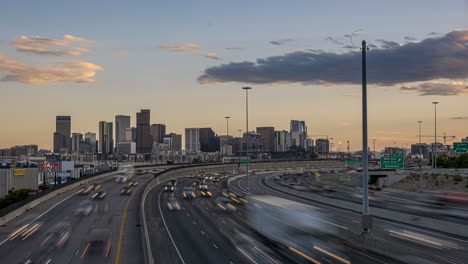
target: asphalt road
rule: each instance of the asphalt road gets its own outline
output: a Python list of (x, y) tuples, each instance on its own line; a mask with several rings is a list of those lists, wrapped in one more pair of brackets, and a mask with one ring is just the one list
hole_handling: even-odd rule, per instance
[[(418, 227), (414, 227), (403, 223), (391, 222), (381, 219), (374, 219), (373, 238), (378, 239), (387, 243), (389, 247), (399, 247), (404, 255), (408, 250), (416, 250), (419, 257), (437, 263), (466, 263), (468, 256), (468, 239), (445, 234), (436, 231), (423, 229)], [(267, 175), (259, 175), (251, 176), (249, 181), (244, 177), (234, 180), (231, 184), (242, 192), (246, 192), (248, 187), (251, 193), (255, 194), (270, 195), (276, 196), (306, 204), (315, 206), (326, 210), (330, 217), (330, 224), (342, 226), (348, 231), (354, 232), (357, 236), (361, 230), (360, 215), (349, 211), (330, 206), (325, 205), (279, 192), (266, 186), (263, 180)], [(415, 240), (400, 236), (392, 231), (401, 232), (409, 231), (418, 236), (424, 238)]]
[[(133, 178), (140, 184), (133, 188), (133, 195), (120, 195), (121, 187), (126, 184), (115, 182), (114, 177), (111, 176), (91, 183), (101, 184), (101, 189), (108, 193), (103, 199), (92, 199), (91, 196), (97, 191), (92, 191), (87, 195), (77, 193), (81, 187), (76, 188), (59, 195), (47, 201), (8, 223), (0, 228), (0, 254), (2, 263), (24, 263), (29, 259), (36, 263), (120, 263), (143, 263), (143, 254), (140, 233), (135, 223), (139, 221), (138, 217), (139, 205), (133, 197), (141, 194), (143, 184), (151, 178), (147, 176), (137, 176)], [(93, 230), (103, 229), (110, 233), (110, 244), (106, 244), (103, 248), (104, 255), (108, 253), (108, 257), (101, 257), (91, 256), (92, 247), (87, 249), (89, 237)], [(51, 229), (59, 223), (68, 223), (72, 229), (67, 231), (67, 237), (63, 239), (60, 248), (54, 245), (49, 247), (46, 246)], [(89, 215), (77, 216), (75, 211), (83, 200), (91, 200), (92, 210)], [(28, 224), (26, 228), (41, 226), (34, 232), (30, 232), (25, 235), (16, 236), (15, 231), (19, 230)], [(126, 217), (126, 224), (122, 225), (124, 213)]]

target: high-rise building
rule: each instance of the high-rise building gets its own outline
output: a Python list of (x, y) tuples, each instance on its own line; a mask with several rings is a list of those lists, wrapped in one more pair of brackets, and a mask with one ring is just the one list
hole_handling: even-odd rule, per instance
[(219, 137), (220, 143), (220, 147), (222, 147), (222, 146), (231, 144), (231, 141), (233, 137), (232, 136), (222, 135), (220, 136)]
[(211, 128), (200, 128), (199, 130), (200, 150), (203, 152), (215, 152), (220, 151), (220, 143), (219, 138), (214, 132)]
[(199, 128), (186, 128), (185, 131), (185, 150), (190, 151), (194, 151), (198, 152), (201, 151), (200, 142), (200, 137)]
[(125, 138), (126, 142), (136, 142), (136, 139), (137, 131), (135, 127), (131, 127), (126, 129), (126, 136)]
[(56, 130), (53, 137), (54, 145), (54, 152), (58, 153), (62, 150), (69, 151), (71, 150), (71, 116), (56, 116)]
[(96, 133), (89, 132), (85, 133), (85, 141), (90, 143), (90, 148), (89, 153), (97, 153), (98, 151), (98, 149), (96, 137)]
[(166, 135), (166, 126), (163, 124), (152, 124), (150, 128), (150, 134), (154, 143), (163, 143), (163, 139)]
[(170, 150), (177, 151), (181, 150), (182, 140), (181, 141), (182, 136), (179, 134), (174, 133), (170, 133), (164, 138), (171, 138), (171, 141)]
[(115, 140), (116, 144), (120, 142), (122, 142), (126, 141), (126, 129), (129, 128), (130, 128), (130, 116), (120, 115), (116, 115), (115, 120)]
[(468, 137), (462, 139), (462, 143), (468, 143)]
[(113, 140), (113, 124), (112, 122), (100, 121), (99, 124), (99, 143), (98, 141), (99, 147), (99, 152), (103, 153), (104, 154), (108, 154), (113, 153), (113, 147), (114, 149)]
[(411, 145), (411, 154), (414, 155), (422, 155), (423, 158), (429, 158), (430, 147), (431, 146), (425, 143), (417, 143)]
[(330, 149), (329, 148), (329, 140), (327, 139), (317, 139), (315, 142), (315, 152), (320, 154), (324, 154), (329, 153)]
[(305, 125), (305, 121), (291, 120), (290, 127), (291, 145), (293, 146), (300, 147), (304, 149), (307, 149), (307, 126)]
[(288, 131), (283, 130), (281, 131), (275, 131), (274, 144), (274, 151), (277, 152), (284, 152), (288, 151), (291, 146), (291, 139), (290, 135)]
[(150, 110), (146, 109), (147, 110), (143, 109), (138, 113), (136, 115), (137, 132), (136, 141), (136, 147), (137, 153), (151, 153), (152, 151), (152, 147), (153, 139), (150, 134)]
[(83, 141), (83, 135), (80, 133), (72, 133), (72, 152), (75, 153), (79, 153), (80, 151), (80, 142)]
[[(262, 137), (260, 134), (253, 132), (255, 131), (251, 131), (247, 134), (248, 133), (243, 133), (243, 141), (242, 139), (243, 145), (243, 150), (246, 151), (247, 149), (247, 142), (248, 144), (248, 151), (249, 153), (261, 151), (262, 149)], [(247, 137), (248, 135), (248, 139), (247, 141)]]
[(274, 127), (257, 127), (257, 133), (261, 135), (262, 139), (262, 147), (264, 151), (274, 151), (274, 140), (275, 134)]

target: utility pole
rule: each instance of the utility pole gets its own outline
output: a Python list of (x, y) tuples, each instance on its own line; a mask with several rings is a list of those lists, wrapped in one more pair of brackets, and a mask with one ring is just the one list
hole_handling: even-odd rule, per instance
[(375, 155), (375, 147), (376, 139), (371, 140), (373, 141), (373, 151)]
[(225, 117), (227, 124), (227, 128), (226, 135), (229, 136), (229, 121), (230, 117), (228, 116)]
[(252, 89), (251, 87), (243, 87), (242, 89), (246, 91), (246, 123), (247, 141), (247, 145), (246, 149), (247, 155), (246, 169), (247, 183), (247, 193), (251, 192), (250, 191), (249, 186), (249, 171), (248, 166), (250, 157), (249, 154), (249, 138), (248, 119), (248, 91)]
[(240, 173), (241, 164), (240, 162), (243, 145), (242, 147), (242, 131), (241, 129), (237, 130), (239, 131), (239, 139), (240, 137), (239, 144), (239, 162), (238, 173)]
[(436, 168), (437, 168), (437, 131), (437, 104), (440, 102), (432, 102), (434, 105), (434, 136), (433, 153), (433, 167)]
[(347, 142), (347, 153), (349, 157), (350, 151), (350, 143), (348, 139)]
[(367, 118), (367, 95), (366, 56), (366, 51), (369, 49), (367, 45), (365, 40), (363, 40), (361, 49), (362, 53), (362, 198), (362, 231), (364, 234), (368, 234), (372, 228), (372, 217), (369, 213), (368, 186), (368, 151)]
[(423, 191), (423, 187), (422, 170), (422, 161), (421, 144), (421, 127), (422, 121), (418, 121), (419, 127), (419, 147), (418, 145), (419, 151), (418, 165), (419, 169), (419, 191), (421, 192)]

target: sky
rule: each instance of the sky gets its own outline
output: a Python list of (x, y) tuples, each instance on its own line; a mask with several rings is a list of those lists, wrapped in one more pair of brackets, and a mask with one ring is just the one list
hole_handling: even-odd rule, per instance
[[(249, 93), (249, 128), (260, 126), (273, 126), (278, 130), (289, 130), (289, 120), (305, 120), (312, 138), (330, 136), (337, 149), (345, 150), (348, 139), (352, 150), (361, 149), (361, 56), (359, 48), (362, 39), (368, 43), (368, 81), (369, 141), (375, 138), (377, 150), (390, 146), (408, 147), (417, 141), (418, 121), (422, 121), (422, 135), (434, 136), (434, 101), (438, 101), (437, 112), (437, 134), (457, 137), (457, 142), (468, 135), (468, 30), (468, 9), (466, 1), (237, 1), (17, 1), (3, 2), (0, 11), (0, 125), (0, 147), (37, 143), (42, 148), (51, 149), (56, 115), (72, 115), (72, 133), (98, 132), (98, 121), (115, 121), (115, 115), (130, 115), (135, 126), (135, 114), (141, 109), (151, 109), (151, 123), (165, 123), (168, 131), (183, 134), (188, 127), (211, 127), (220, 135), (226, 134), (226, 116), (230, 116), (230, 134), (238, 135), (239, 128), (245, 131), (245, 93), (241, 88), (246, 85), (253, 88)], [(430, 142), (431, 138), (423, 137), (423, 142)]]

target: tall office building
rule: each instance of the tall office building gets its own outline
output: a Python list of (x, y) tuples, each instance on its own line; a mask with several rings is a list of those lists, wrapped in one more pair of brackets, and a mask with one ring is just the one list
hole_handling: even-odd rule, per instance
[(290, 127), (291, 145), (293, 146), (300, 147), (306, 150), (307, 148), (307, 126), (305, 125), (305, 121), (291, 120)]
[(96, 136), (96, 133), (89, 132), (85, 133), (85, 141), (90, 143), (90, 149), (89, 151), (90, 153), (94, 153), (98, 152)]
[(56, 116), (56, 130), (53, 136), (53, 140), (54, 150), (55, 153), (59, 153), (62, 150), (70, 151), (71, 149), (71, 116)]
[(211, 128), (199, 128), (199, 133), (200, 139), (199, 137), (200, 143), (200, 150), (203, 152), (215, 152), (220, 151), (220, 142), (219, 138), (214, 132)]
[(137, 153), (151, 153), (152, 151), (152, 147), (153, 139), (150, 134), (150, 110), (144, 109), (137, 113), (136, 116), (137, 131), (136, 142), (136, 147)]
[(262, 139), (262, 147), (264, 151), (274, 151), (274, 140), (275, 134), (274, 127), (257, 127), (257, 133), (261, 135)]
[(329, 153), (330, 151), (329, 146), (329, 140), (327, 139), (317, 139), (315, 142), (315, 152), (321, 154)]
[(137, 131), (135, 127), (131, 127), (126, 129), (126, 136), (125, 141), (128, 142), (136, 142), (136, 139)]
[(115, 140), (116, 144), (120, 142), (125, 142), (126, 140), (126, 129), (129, 128), (130, 128), (130, 116), (121, 115), (117, 115), (115, 118)]
[(274, 151), (277, 152), (284, 152), (288, 151), (291, 146), (291, 139), (290, 135), (288, 131), (283, 130), (281, 131), (275, 131), (274, 144)]
[(199, 128), (186, 128), (185, 131), (185, 150), (190, 151), (194, 151), (198, 152), (201, 151), (200, 144), (200, 139)]
[(179, 134), (174, 133), (170, 133), (164, 138), (171, 138), (171, 144), (170, 149), (174, 151), (178, 151), (181, 150), (182, 140), (181, 141), (182, 136)]
[(150, 134), (154, 143), (163, 143), (163, 139), (166, 135), (166, 126), (163, 124), (152, 124), (150, 128)]
[(113, 143), (113, 123), (111, 122), (100, 121), (99, 124), (99, 143), (98, 141), (99, 148), (99, 152), (103, 153), (104, 154), (108, 154), (113, 153), (114, 144)]
[(79, 153), (80, 151), (80, 142), (84, 141), (83, 140), (83, 135), (80, 133), (72, 133), (72, 152), (75, 153)]

